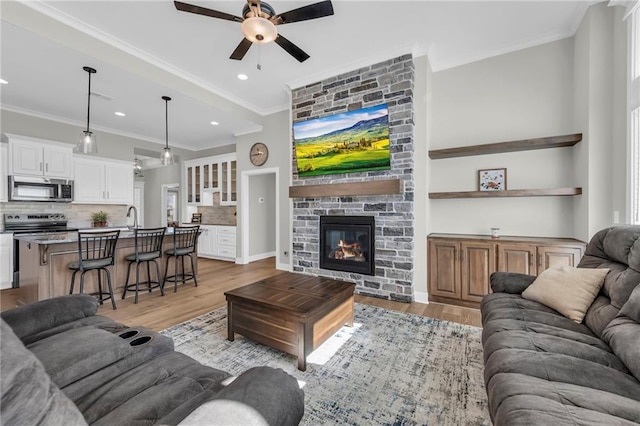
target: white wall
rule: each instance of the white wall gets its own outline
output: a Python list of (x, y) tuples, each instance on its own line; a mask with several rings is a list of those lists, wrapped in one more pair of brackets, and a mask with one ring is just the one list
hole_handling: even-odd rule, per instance
[(608, 7), (604, 2), (589, 8), (575, 36), (575, 81), (574, 120), (577, 126), (583, 129), (585, 139), (576, 147), (575, 168), (576, 180), (582, 185), (584, 196), (575, 198), (574, 236), (587, 241), (597, 230), (613, 225), (613, 211), (618, 210), (624, 222), (625, 183), (627, 163), (625, 159), (626, 147), (626, 121), (615, 115), (626, 116), (626, 89), (620, 87), (622, 81), (626, 81), (626, 48), (625, 25), (621, 20), (621, 8)]
[(275, 174), (249, 176), (249, 210), (251, 213), (249, 217), (249, 256), (252, 257), (264, 255), (275, 252), (276, 248), (276, 204), (279, 200), (276, 200), (275, 185), (276, 185)]
[[(414, 223), (414, 250), (415, 256), (413, 281), (414, 300), (418, 302), (427, 302), (427, 249), (426, 236), (429, 232), (429, 222), (430, 214), (428, 208), (428, 199), (426, 195), (429, 187), (427, 169), (424, 165), (427, 157), (427, 148), (429, 144), (430, 116), (429, 100), (431, 95), (432, 74), (429, 62), (426, 56), (414, 58), (415, 74), (413, 105), (414, 111), (414, 159), (415, 163), (414, 176), (415, 191), (414, 206), (414, 217), (418, 219)], [(421, 221), (420, 218), (427, 218)]]
[[(288, 190), (291, 180), (291, 143), (290, 138), (291, 126), (289, 111), (282, 111), (265, 117), (263, 121), (263, 131), (236, 137), (236, 144), (238, 177), (242, 171), (257, 169), (258, 167), (252, 165), (249, 160), (249, 151), (252, 145), (257, 142), (262, 142), (266, 144), (269, 150), (269, 157), (267, 161), (261, 168), (279, 168), (279, 207), (280, 217), (279, 232), (280, 252), (276, 254), (276, 268), (288, 270), (290, 264), (291, 242), (290, 232), (291, 226), (290, 212), (291, 202), (288, 196)], [(237, 241), (239, 253), (242, 253), (242, 235), (243, 231), (239, 225)], [(242, 216), (244, 208), (239, 200), (238, 206), (238, 218)], [(237, 188), (241, 191), (241, 182)], [(241, 200), (240, 192), (237, 199)], [(287, 255), (283, 254), (286, 250)]]
[[(574, 133), (583, 131), (573, 125), (573, 39), (570, 38), (438, 72), (432, 74), (429, 149), (437, 149)], [(570, 197), (533, 197), (529, 198), (506, 198), (431, 200), (429, 204), (429, 232), (489, 234), (489, 227), (500, 227), (503, 235), (571, 237), (573, 232), (573, 203)], [(575, 187), (572, 148), (555, 149), (486, 155), (427, 161), (429, 177), (429, 191), (477, 191), (477, 173), (478, 169), (507, 168), (507, 189)]]

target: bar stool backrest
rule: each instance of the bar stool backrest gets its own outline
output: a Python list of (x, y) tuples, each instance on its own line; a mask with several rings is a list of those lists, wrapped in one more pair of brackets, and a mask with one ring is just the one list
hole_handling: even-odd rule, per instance
[(78, 243), (79, 261), (80, 269), (83, 269), (83, 262), (97, 260), (103, 260), (110, 259), (110, 265), (114, 265), (114, 254), (120, 232), (119, 230), (112, 230), (114, 231), (90, 232), (78, 232)]
[(185, 249), (190, 248), (194, 250), (196, 246), (199, 233), (199, 226), (188, 226), (184, 227), (175, 227), (173, 235), (174, 249)]
[(139, 261), (140, 254), (157, 254), (159, 257), (161, 253), (162, 244), (166, 229), (164, 226), (159, 228), (148, 228), (134, 229), (135, 249), (136, 260)]

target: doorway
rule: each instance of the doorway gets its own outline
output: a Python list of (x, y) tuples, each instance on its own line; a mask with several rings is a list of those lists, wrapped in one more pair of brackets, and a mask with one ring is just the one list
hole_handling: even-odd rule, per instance
[(280, 247), (279, 228), (280, 217), (279, 204), (279, 168), (268, 168), (243, 171), (241, 175), (241, 228), (242, 238), (241, 257), (238, 263), (244, 264), (270, 257), (276, 256), (276, 264), (279, 264)]
[(180, 214), (181, 209), (180, 202), (180, 190), (179, 184), (162, 184), (162, 203), (160, 211), (161, 215), (161, 226), (179, 226), (181, 221)]

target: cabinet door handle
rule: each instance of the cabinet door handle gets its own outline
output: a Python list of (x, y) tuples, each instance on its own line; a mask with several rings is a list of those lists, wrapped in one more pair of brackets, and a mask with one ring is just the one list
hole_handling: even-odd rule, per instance
[(39, 165), (39, 170), (42, 171), (43, 169), (43, 164), (41, 161)]
[(46, 162), (45, 167), (46, 172), (48, 172), (48, 162), (47, 164)]
[(107, 198), (106, 197), (106, 191), (103, 190), (103, 199)]
[(107, 193), (107, 199), (110, 199), (110, 194), (108, 190)]

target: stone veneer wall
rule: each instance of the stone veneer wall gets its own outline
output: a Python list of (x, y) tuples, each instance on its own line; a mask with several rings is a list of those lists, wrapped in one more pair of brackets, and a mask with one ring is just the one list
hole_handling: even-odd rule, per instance
[[(347, 73), (292, 91), (292, 115), (295, 122), (386, 103), (389, 109), (391, 169), (382, 171), (328, 175), (318, 177), (298, 178), (294, 149), (293, 154), (293, 186), (380, 180), (398, 178), (402, 180), (403, 194), (392, 195), (328, 197), (293, 199), (293, 239), (292, 264), (294, 272), (330, 277), (356, 283), (356, 292), (360, 294), (401, 301), (409, 302), (413, 300), (414, 240), (414, 213), (413, 105), (414, 68), (411, 55), (405, 55)], [(359, 215), (374, 216), (376, 224), (375, 257), (375, 276), (319, 269), (319, 219), (320, 215)]]

